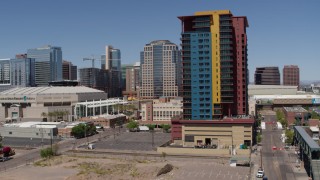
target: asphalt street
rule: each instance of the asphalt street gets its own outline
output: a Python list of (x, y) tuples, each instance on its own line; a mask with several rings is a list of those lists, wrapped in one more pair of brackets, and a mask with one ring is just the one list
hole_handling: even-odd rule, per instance
[[(265, 176), (272, 180), (278, 180), (295, 179), (294, 174), (291, 167), (289, 162), (289, 158), (288, 154), (284, 149), (285, 144), (281, 142), (280, 136), (281, 137), (282, 130), (274, 129), (274, 121), (276, 124), (276, 117), (273, 115), (266, 115), (265, 118), (266, 125), (266, 129), (262, 131), (262, 142), (263, 146), (262, 151), (262, 161), (263, 167), (265, 171)], [(275, 150), (273, 149), (274, 145), (277, 149)]]

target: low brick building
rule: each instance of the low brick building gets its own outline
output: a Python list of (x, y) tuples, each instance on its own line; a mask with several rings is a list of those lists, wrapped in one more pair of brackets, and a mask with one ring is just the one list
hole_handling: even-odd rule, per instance
[(295, 124), (298, 125), (303, 125), (305, 124), (307, 119), (306, 118), (308, 115), (308, 111), (301, 107), (284, 107), (283, 109), (285, 116), (286, 121), (287, 119), (288, 125), (289, 126), (291, 126)]
[(95, 124), (93, 125), (100, 125), (106, 128), (110, 127), (114, 127), (117, 123), (120, 124), (124, 124), (126, 121), (126, 116), (124, 115), (105, 115), (101, 116), (85, 117), (84, 117), (78, 120), (81, 122), (91, 122)]
[(309, 126), (319, 126), (319, 119), (309, 119), (308, 122)]

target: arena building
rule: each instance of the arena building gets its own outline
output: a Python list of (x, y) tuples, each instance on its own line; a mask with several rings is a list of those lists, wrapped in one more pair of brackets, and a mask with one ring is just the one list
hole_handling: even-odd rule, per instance
[[(58, 120), (64, 120), (69, 121), (73, 120), (74, 114), (74, 110), (77, 103), (91, 101), (99, 101), (107, 99), (107, 93), (102, 91), (82, 86), (77, 86), (75, 87), (31, 87), (15, 88), (4, 91), (0, 93), (0, 121), (11, 121), (11, 120), (19, 122), (22, 121), (33, 121), (38, 120), (39, 122), (43, 118), (48, 118), (49, 121), (55, 121), (59, 118)], [(58, 117), (55, 114), (55, 117), (47, 117), (54, 112), (64, 112), (63, 116)]]

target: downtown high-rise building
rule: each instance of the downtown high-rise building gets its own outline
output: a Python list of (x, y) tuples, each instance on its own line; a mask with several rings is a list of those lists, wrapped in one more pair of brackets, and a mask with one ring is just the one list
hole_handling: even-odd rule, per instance
[(27, 56), (16, 56), (16, 58), (14, 59), (1, 59), (0, 62), (0, 92), (14, 87), (34, 87), (35, 85), (35, 72), (34, 70), (35, 66), (34, 59), (28, 58), (25, 57)]
[[(103, 69), (97, 68), (91, 67), (93, 68), (83, 68), (79, 69), (79, 83), (80, 85), (96, 89), (104, 91), (108, 93), (109, 91), (109, 78), (108, 71)], [(108, 97), (110, 97), (109, 94)]]
[(62, 70), (63, 80), (77, 80), (77, 66), (73, 65), (71, 62), (67, 61), (64, 60), (62, 64)]
[(296, 65), (285, 65), (283, 69), (283, 85), (290, 86), (298, 86), (298, 88), (300, 84), (300, 80), (299, 67)]
[(35, 79), (35, 59), (23, 57), (21, 56), (16, 56), (16, 59), (12, 59), (10, 60), (11, 82), (12, 87), (32, 87), (36, 86)]
[(215, 11), (197, 12), (194, 15), (177, 17), (181, 20), (182, 34), (181, 32), (182, 50), (182, 86), (181, 93), (183, 97), (183, 118), (193, 120), (203, 120), (220, 119), (225, 116), (244, 115), (248, 114), (248, 98), (247, 91), (248, 85), (247, 40), (246, 30), (248, 23), (246, 16), (233, 16), (229, 10), (219, 10)]
[(129, 98), (127, 99), (133, 99), (138, 97), (139, 90), (140, 76), (140, 62), (138, 62), (133, 65), (129, 66), (126, 67), (125, 78), (126, 85), (125, 90), (124, 92), (123, 90), (123, 95), (125, 95)]
[(121, 51), (118, 49), (116, 49), (111, 46), (106, 46), (106, 51), (105, 55), (102, 55), (101, 58), (101, 69), (103, 70), (107, 70), (109, 75), (108, 74), (109, 80), (110, 87), (108, 87), (109, 91), (108, 92), (108, 97), (118, 97), (122, 96), (122, 85), (121, 66)]
[(58, 81), (62, 80), (62, 51), (60, 47), (48, 46), (44, 46), (44, 47), (32, 49), (28, 49), (27, 52), (27, 57), (30, 58), (34, 58), (35, 60), (35, 77), (36, 85), (39, 86), (47, 86), (49, 82), (54, 81)]
[(141, 70), (140, 97), (142, 99), (155, 99), (161, 97), (174, 97), (178, 96), (178, 89), (180, 81), (179, 75), (180, 63), (180, 52), (177, 45), (167, 40), (157, 40), (145, 45), (144, 51), (140, 53), (140, 66)]
[(277, 67), (257, 67), (254, 76), (255, 84), (258, 85), (280, 85), (280, 75), (279, 68)]
[(10, 59), (0, 59), (0, 86), (4, 86), (11, 85), (10, 76)]

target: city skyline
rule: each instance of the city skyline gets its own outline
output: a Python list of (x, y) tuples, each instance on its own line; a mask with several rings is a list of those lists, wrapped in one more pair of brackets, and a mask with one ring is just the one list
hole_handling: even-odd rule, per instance
[(56, 4), (35, 0), (26, 2), (17, 0), (3, 3), (0, 8), (0, 20), (2, 27), (0, 31), (1, 42), (0, 49), (0, 58), (14, 58), (15, 54), (26, 53), (27, 49), (39, 47), (48, 44), (62, 48), (63, 58), (69, 60), (80, 68), (85, 67), (90, 67), (91, 62), (83, 62), (82, 58), (92, 55), (99, 57), (103, 54), (105, 45), (111, 44), (122, 51), (122, 64), (132, 63), (139, 61), (140, 51), (146, 43), (155, 40), (168, 40), (179, 45), (180, 32), (181, 24), (177, 16), (189, 15), (196, 11), (215, 10), (221, 10), (226, 9), (240, 16), (247, 16), (249, 22), (248, 35), (248, 59), (250, 79), (252, 83), (255, 68), (265, 66), (277, 66), (281, 68), (285, 65), (298, 65), (300, 69), (300, 80), (317, 80), (316, 68), (319, 64), (320, 51), (317, 51), (317, 42), (320, 38), (316, 33), (320, 31), (320, 26), (316, 23), (319, 16), (316, 11), (320, 9), (320, 2), (316, 1), (301, 2), (297, 1), (237, 2), (205, 1), (196, 1), (187, 0), (182, 3), (178, 1), (161, 1), (157, 2), (141, 1), (137, 2), (125, 1), (113, 1), (112, 5), (108, 2), (99, 1), (94, 3), (83, 1), (70, 1), (66, 2), (58, 0)]

